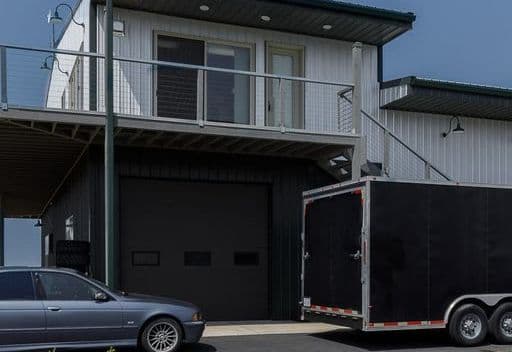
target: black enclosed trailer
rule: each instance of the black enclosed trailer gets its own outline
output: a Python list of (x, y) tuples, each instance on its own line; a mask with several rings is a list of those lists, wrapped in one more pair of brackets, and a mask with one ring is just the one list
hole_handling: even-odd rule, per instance
[(470, 345), (480, 343), (489, 331), (499, 342), (512, 343), (512, 297), (512, 188), (468, 184), (402, 181), (370, 177), (360, 181), (339, 184), (305, 192), (304, 199), (302, 290), (301, 306), (303, 320), (321, 321), (348, 326), (367, 331), (415, 329), (448, 328), (453, 338), (461, 344)]

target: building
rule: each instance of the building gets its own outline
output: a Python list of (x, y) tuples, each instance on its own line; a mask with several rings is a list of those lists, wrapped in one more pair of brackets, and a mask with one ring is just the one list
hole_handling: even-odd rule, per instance
[[(114, 12), (114, 108), (117, 117), (115, 175), (116, 220), (115, 285), (123, 290), (171, 296), (199, 303), (210, 320), (291, 319), (298, 317), (302, 191), (366, 174), (505, 184), (512, 182), (512, 168), (508, 163), (511, 147), (512, 90), (411, 78), (382, 82), (382, 46), (411, 29), (415, 15), (327, 0), (232, 0), (148, 1), (116, 0)], [(23, 80), (7, 83), (0, 119), (0, 191), (4, 216), (42, 218), (44, 265), (56, 265), (56, 242), (63, 239), (87, 241), (91, 246), (90, 274), (100, 280), (105, 278), (103, 165), (104, 87), (104, 1), (81, 0), (74, 11), (74, 21), (70, 21), (42, 67), (52, 70), (44, 101), (39, 107), (16, 104), (7, 93), (23, 89)], [(15, 59), (35, 50), (4, 45), (6, 73), (21, 74)], [(459, 121), (466, 131), (464, 138), (440, 135), (451, 130)]]

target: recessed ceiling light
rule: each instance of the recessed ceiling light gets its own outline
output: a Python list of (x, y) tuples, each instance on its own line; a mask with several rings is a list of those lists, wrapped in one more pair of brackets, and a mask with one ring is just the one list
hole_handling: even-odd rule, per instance
[(271, 21), (271, 17), (266, 15), (263, 15), (260, 17), (262, 21), (268, 22)]
[(330, 30), (332, 29), (332, 25), (328, 24), (324, 24), (322, 27), (323, 30)]
[(210, 10), (210, 7), (207, 5), (201, 5), (199, 8), (201, 11), (206, 12)]

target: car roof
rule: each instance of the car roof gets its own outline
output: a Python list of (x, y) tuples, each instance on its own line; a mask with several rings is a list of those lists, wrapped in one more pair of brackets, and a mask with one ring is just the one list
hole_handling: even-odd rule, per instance
[(80, 275), (80, 272), (76, 270), (68, 268), (49, 267), (25, 266), (2, 266), (4, 267), (0, 267), (0, 272), (26, 271), (32, 271), (36, 270), (39, 271), (60, 272), (78, 274)]

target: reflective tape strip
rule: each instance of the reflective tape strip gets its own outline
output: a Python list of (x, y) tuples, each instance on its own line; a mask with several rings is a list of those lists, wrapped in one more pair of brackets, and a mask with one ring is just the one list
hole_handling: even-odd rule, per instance
[(422, 326), (444, 325), (446, 325), (445, 324), (444, 320), (436, 320), (432, 321), (416, 321), (394, 322), (371, 323), (367, 324), (369, 328), (376, 328), (397, 327), (419, 326)]
[(342, 315), (359, 316), (359, 312), (355, 310), (350, 309), (346, 309), (335, 307), (331, 307), (315, 305), (311, 305), (310, 307), (306, 307), (306, 309), (317, 312), (322, 312), (336, 314)]

